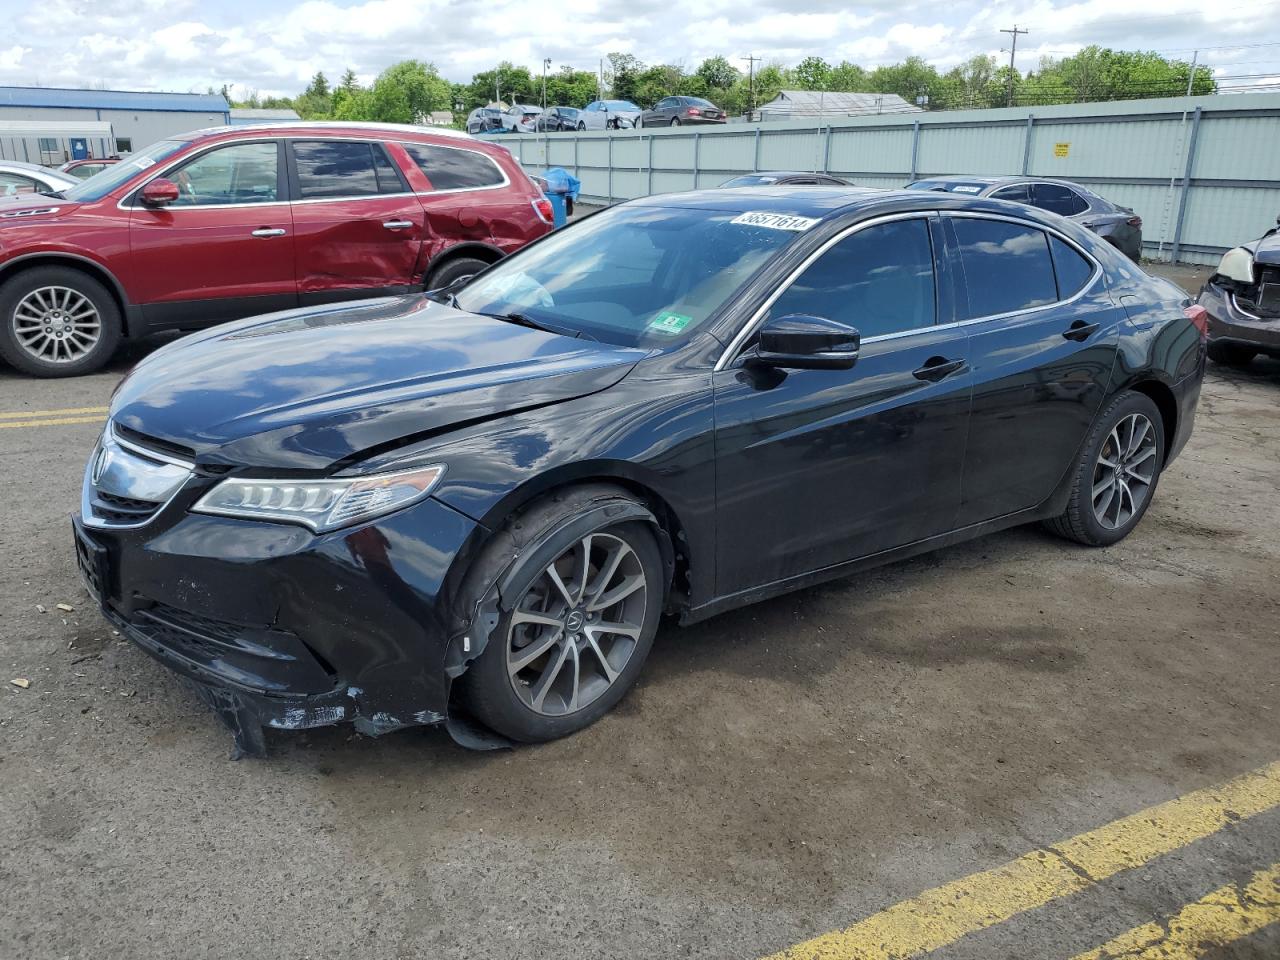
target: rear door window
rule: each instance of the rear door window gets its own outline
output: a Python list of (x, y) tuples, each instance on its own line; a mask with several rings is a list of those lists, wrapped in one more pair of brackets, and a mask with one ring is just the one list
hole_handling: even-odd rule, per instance
[(403, 143), (403, 147), (429, 180), (434, 190), (450, 190), (475, 189), (502, 185), (505, 181), (504, 175), (493, 160), (478, 152), (422, 143)]
[(996, 191), (991, 194), (992, 198), (1027, 204), (1031, 204), (1030, 185), (1025, 183), (1021, 184), (1015, 184)]
[(396, 172), (380, 145), (366, 141), (321, 140), (317, 141), (294, 141), (292, 147), (298, 182), (299, 199), (328, 199), (360, 197), (399, 192), (403, 189)]
[(1032, 187), (1033, 204), (1038, 207), (1063, 216), (1071, 216), (1082, 212), (1088, 208), (1088, 204), (1076, 193), (1063, 185), (1050, 183), (1037, 183)]
[(1057, 281), (1057, 286), (1059, 299), (1068, 299), (1080, 291), (1094, 272), (1093, 264), (1067, 243), (1055, 236), (1050, 235), (1049, 240)]
[(934, 261), (927, 219), (917, 218), (886, 223), (860, 230), (839, 241), (810, 266), (772, 305), (769, 316), (780, 317), (792, 314), (812, 315), (840, 321), (855, 327), (864, 338), (933, 326), (936, 320)]
[(1046, 234), (1039, 229), (1010, 222), (953, 216), (951, 221), (958, 244), (968, 298), (968, 319), (979, 318), (1032, 308), (1054, 302), (1057, 294), (1054, 270)]

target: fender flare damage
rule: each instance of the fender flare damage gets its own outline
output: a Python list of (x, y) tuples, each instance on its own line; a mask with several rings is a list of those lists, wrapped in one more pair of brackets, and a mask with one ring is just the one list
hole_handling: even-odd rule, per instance
[[(594, 494), (595, 504), (584, 512), (552, 527), (525, 532), (518, 524), (507, 523), (483, 549), (465, 577), (459, 594), (458, 611), (469, 611), (469, 615), (458, 622), (447, 643), (444, 670), (451, 683), (457, 681), (486, 648), (503, 614), (512, 610), (546, 564), (554, 560), (554, 543), (559, 537), (576, 538), (602, 526), (633, 520), (651, 524), (661, 555), (666, 582), (671, 583), (675, 567), (674, 550), (668, 534), (648, 507), (622, 495), (622, 491), (602, 490)], [(457, 744), (470, 749), (491, 750), (515, 746), (509, 740), (476, 723), (451, 696), (445, 727)], [(531, 562), (521, 563), (527, 557)]]

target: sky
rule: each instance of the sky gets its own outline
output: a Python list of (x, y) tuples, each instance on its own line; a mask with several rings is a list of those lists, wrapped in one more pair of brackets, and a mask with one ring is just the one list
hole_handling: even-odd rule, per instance
[(853, 5), (841, 0), (687, 0), (674, 10), (666, 0), (468, 0), (39, 0), (0, 0), (0, 7), (23, 5), (0, 17), (11, 28), (0, 36), (0, 84), (203, 92), (229, 83), (238, 98), (253, 90), (265, 95), (294, 95), (321, 69), (333, 81), (349, 66), (367, 84), (386, 66), (409, 57), (433, 62), (447, 79), (464, 82), (504, 58), (540, 73), (543, 57), (560, 67), (596, 70), (600, 58), (611, 51), (630, 52), (647, 63), (676, 63), (692, 70), (707, 56), (724, 55), (745, 70), (748, 54), (792, 64), (810, 55), (872, 67), (919, 54), (943, 71), (976, 54), (992, 54), (1007, 63), (1010, 37), (998, 31), (1016, 25), (1031, 32), (1018, 38), (1017, 65), (1025, 73), (1044, 56), (1065, 57), (1093, 43), (1120, 49), (1145, 49), (1187, 61), (1198, 47), (1200, 61), (1214, 65), (1224, 87), (1273, 82), (1280, 91), (1280, 0), (1225, 0), (1223, 7), (1200, 0), (1037, 0), (1018, 2), (879, 0)]

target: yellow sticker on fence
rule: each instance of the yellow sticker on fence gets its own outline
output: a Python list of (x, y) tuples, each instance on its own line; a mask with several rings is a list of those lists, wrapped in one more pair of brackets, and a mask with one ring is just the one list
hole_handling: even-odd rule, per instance
[(1054, 146), (1054, 156), (1057, 158), (1066, 158), (1069, 156), (1070, 142), (1057, 142)]

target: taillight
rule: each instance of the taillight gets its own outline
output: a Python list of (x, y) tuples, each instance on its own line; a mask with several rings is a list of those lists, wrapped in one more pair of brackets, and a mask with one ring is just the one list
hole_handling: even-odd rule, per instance
[(1131, 226), (1137, 228), (1142, 228), (1142, 220), (1140, 216), (1134, 216), (1127, 219), (1126, 223)]
[(544, 223), (550, 224), (554, 224), (554, 213), (551, 202), (545, 196), (531, 201), (532, 206), (539, 217)]
[(688, 115), (693, 116), (697, 116), (701, 114), (700, 108), (694, 107), (689, 107), (687, 110)]
[(1193, 304), (1183, 309), (1185, 316), (1189, 319), (1199, 332), (1202, 339), (1207, 339), (1208, 333), (1208, 310), (1199, 304)]

